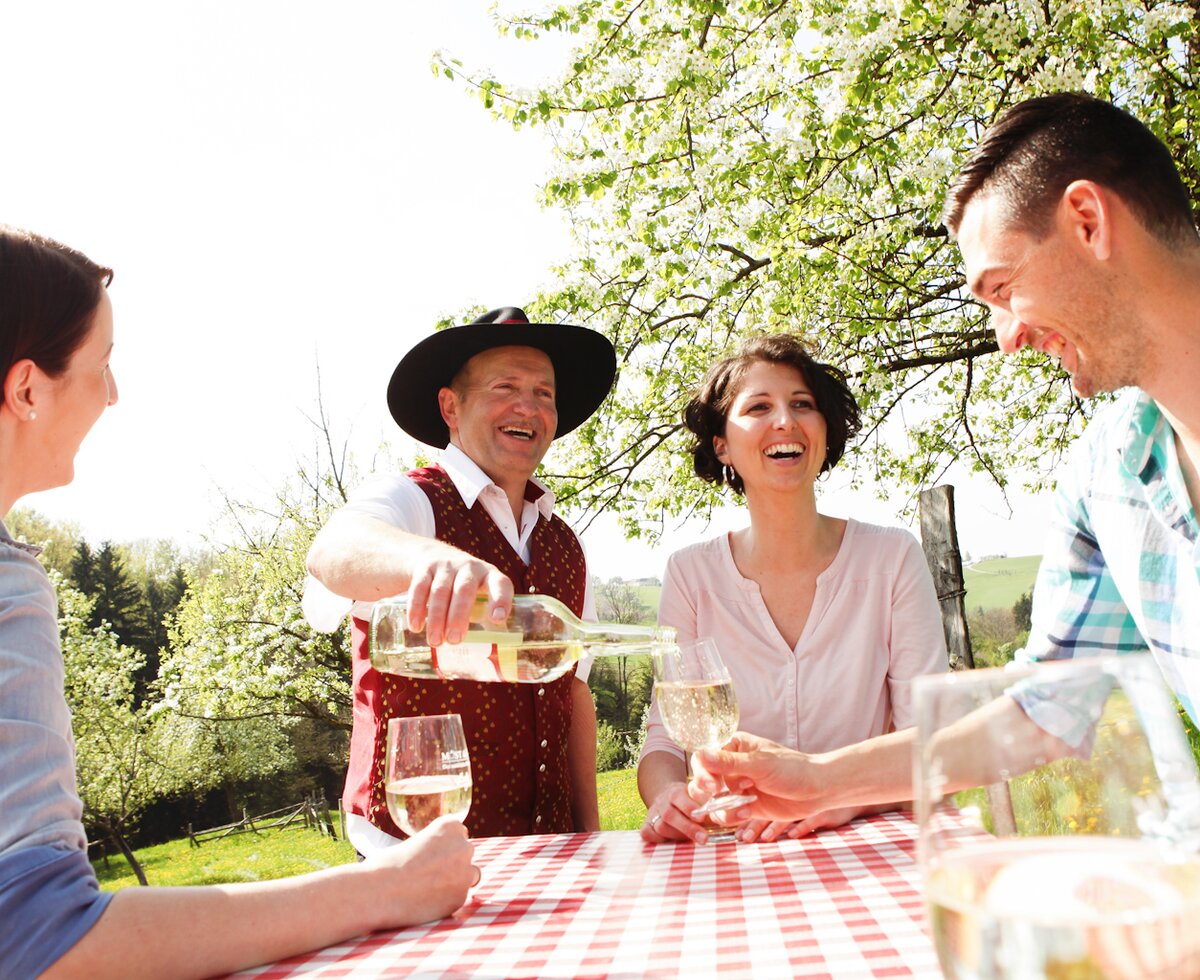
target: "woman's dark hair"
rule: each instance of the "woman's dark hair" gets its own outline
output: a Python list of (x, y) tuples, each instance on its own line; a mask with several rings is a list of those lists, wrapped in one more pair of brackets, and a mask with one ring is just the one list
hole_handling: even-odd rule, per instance
[(16, 362), (28, 358), (50, 377), (58, 377), (64, 372), (72, 355), (85, 341), (104, 288), (112, 281), (112, 270), (94, 263), (81, 253), (52, 240), (29, 232), (0, 225), (0, 383)]
[(767, 362), (793, 367), (799, 371), (812, 391), (818, 410), (827, 424), (827, 445), (821, 473), (827, 472), (841, 459), (846, 445), (858, 432), (861, 425), (858, 405), (846, 382), (844, 373), (836, 367), (816, 361), (797, 337), (787, 334), (774, 334), (749, 340), (733, 355), (716, 362), (709, 370), (703, 384), (685, 407), (683, 418), (686, 426), (696, 436), (692, 450), (695, 473), (705, 481), (726, 484), (738, 494), (745, 492), (741, 475), (720, 463), (713, 446), (713, 437), (724, 436), (729, 412), (747, 371), (756, 363)]

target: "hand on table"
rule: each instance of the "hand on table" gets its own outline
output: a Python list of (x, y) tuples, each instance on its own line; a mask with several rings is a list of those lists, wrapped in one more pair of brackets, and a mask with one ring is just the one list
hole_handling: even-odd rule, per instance
[(464, 904), (469, 890), (480, 881), (480, 869), (472, 864), (473, 846), (461, 821), (443, 816), (402, 844), (390, 847), (368, 859), (361, 867), (373, 873), (376, 880), (367, 896), (370, 901), (378, 903), (382, 919), (378, 928), (394, 928), (429, 921), (449, 915)]
[(471, 620), (471, 611), (477, 597), (482, 594), (486, 597), (489, 619), (494, 622), (503, 622), (508, 616), (512, 606), (513, 586), (511, 580), (493, 565), (450, 546), (432, 541), (427, 558), (413, 569), (408, 591), (408, 616), (411, 628), (418, 631), (424, 627), (430, 646), (463, 642)]
[(652, 843), (689, 841), (703, 844), (707, 839), (707, 830), (703, 824), (693, 819), (690, 815), (699, 804), (689, 795), (686, 783), (678, 782), (669, 785), (661, 791), (648, 808), (646, 819), (641, 830), (642, 839)]
[(797, 839), (822, 830), (839, 827), (853, 820), (863, 812), (863, 807), (847, 807), (823, 811), (797, 821), (754, 819), (747, 821), (737, 832), (738, 840), (746, 843), (775, 841), (782, 838)]

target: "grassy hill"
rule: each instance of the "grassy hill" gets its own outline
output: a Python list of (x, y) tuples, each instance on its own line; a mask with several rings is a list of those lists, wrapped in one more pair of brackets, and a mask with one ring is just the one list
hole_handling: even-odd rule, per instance
[(661, 585), (636, 585), (635, 589), (638, 595), (639, 601), (650, 611), (647, 618), (647, 621), (653, 622), (655, 618), (661, 593)]
[[(1009, 610), (1022, 594), (1033, 589), (1033, 579), (1037, 577), (1038, 566), (1042, 561), (1042, 555), (1032, 554), (1016, 558), (991, 558), (985, 561), (977, 561), (961, 573), (966, 582), (967, 593), (966, 597), (967, 609), (981, 608), (988, 609), (1003, 608)], [(653, 621), (662, 589), (661, 585), (635, 585), (638, 599), (649, 610), (648, 621)]]
[[(1022, 556), (1018, 557), (991, 559), (974, 563), (964, 570), (967, 609), (1011, 608), (1021, 594), (1032, 590), (1041, 556)], [(640, 600), (650, 611), (647, 621), (653, 621), (662, 586), (638, 585), (636, 589)]]
[(966, 591), (965, 604), (968, 611), (975, 609), (1010, 608), (1022, 594), (1032, 590), (1041, 556), (1034, 556), (992, 559), (974, 563), (963, 571)]

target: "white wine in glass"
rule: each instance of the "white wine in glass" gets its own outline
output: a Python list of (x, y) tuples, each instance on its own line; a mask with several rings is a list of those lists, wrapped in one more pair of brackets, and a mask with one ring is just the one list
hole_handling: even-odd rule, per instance
[[(702, 638), (684, 643), (661, 643), (654, 646), (655, 697), (664, 726), (672, 739), (690, 754), (699, 749), (720, 749), (737, 729), (739, 715), (735, 691), (728, 671), (713, 640)], [(719, 793), (691, 812), (694, 819), (754, 802), (756, 796), (735, 794), (727, 791)]]
[(408, 835), (414, 835), (442, 815), (464, 820), (470, 808), (472, 796), (472, 779), (467, 747), (460, 715), (447, 715), (392, 718), (388, 724), (385, 793), (389, 812), (394, 822)]

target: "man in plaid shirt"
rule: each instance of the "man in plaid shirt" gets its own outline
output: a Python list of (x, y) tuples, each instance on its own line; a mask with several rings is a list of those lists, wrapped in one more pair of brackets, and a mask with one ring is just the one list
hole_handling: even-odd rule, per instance
[[(1081, 398), (1128, 387), (1116, 402), (1096, 414), (1060, 481), (1052, 533), (1035, 586), (1032, 629), (1024, 660), (1063, 659), (1079, 654), (1149, 651), (1194, 721), (1200, 704), (1200, 528), (1193, 503), (1200, 495), (1200, 244), (1190, 199), (1168, 150), (1142, 123), (1106, 102), (1081, 94), (1062, 93), (1025, 101), (1007, 111), (987, 132), (948, 193), (944, 221), (959, 242), (971, 292), (990, 309), (1000, 349), (1012, 353), (1027, 345), (1058, 359)], [(835, 808), (911, 797), (911, 729), (821, 755), (804, 755), (740, 733), (725, 752), (701, 753), (697, 795), (714, 788), (706, 773), (725, 776), (732, 786), (757, 792), (758, 802), (730, 816), (790, 819)], [(1089, 700), (1062, 692), (1028, 712), (1042, 724), (1021, 727), (1034, 742), (1048, 729), (1076, 747), (1088, 736)]]
[(1116, 403), (1097, 412), (1059, 482), (1051, 531), (1035, 588), (1032, 629), (1023, 660), (1066, 659), (1078, 653), (1120, 653), (1149, 650), (1194, 720), (1200, 658), (1200, 530), (1195, 509), (1200, 438), (1200, 248), (1189, 199), (1167, 148), (1138, 121), (1106, 102), (1083, 95), (1059, 94), (1021, 103), (989, 130), (950, 191), (944, 220), (958, 238), (972, 292), (991, 309), (998, 342), (1005, 353), (1027, 345), (1058, 359), (1081, 397), (1129, 386)]

